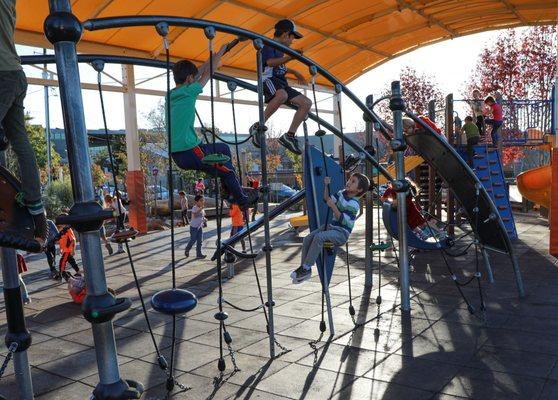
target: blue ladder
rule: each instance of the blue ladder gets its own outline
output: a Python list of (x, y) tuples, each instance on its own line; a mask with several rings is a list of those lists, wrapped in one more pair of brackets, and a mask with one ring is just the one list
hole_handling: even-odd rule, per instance
[[(492, 148), (488, 148), (484, 145), (474, 146), (475, 155), (473, 161), (473, 167), (475, 173), (494, 202), (511, 240), (517, 239), (517, 232), (505, 181), (501, 161), (497, 150)], [(459, 152), (464, 160), (468, 160), (464, 148)]]

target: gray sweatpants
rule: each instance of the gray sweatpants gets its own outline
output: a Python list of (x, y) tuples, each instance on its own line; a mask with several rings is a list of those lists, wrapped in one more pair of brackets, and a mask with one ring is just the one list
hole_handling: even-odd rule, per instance
[(318, 229), (314, 230), (303, 239), (302, 256), (302, 265), (313, 266), (320, 254), (321, 254), (324, 242), (328, 241), (333, 243), (335, 247), (345, 244), (349, 237), (349, 232), (342, 228), (337, 226), (328, 225), (327, 229), (325, 231), (323, 225)]
[(33, 148), (30, 143), (25, 127), (24, 112), (24, 99), (26, 95), (27, 87), (27, 83), (25, 75), (21, 69), (16, 71), (0, 71), (0, 120), (6, 136), (11, 146), (17, 157), (18, 161), (24, 198), (32, 214), (42, 212), (40, 181), (38, 168)]

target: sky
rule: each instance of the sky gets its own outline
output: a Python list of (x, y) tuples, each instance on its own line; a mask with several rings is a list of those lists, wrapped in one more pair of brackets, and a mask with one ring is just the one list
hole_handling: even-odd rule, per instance
[[(420, 73), (428, 74), (436, 81), (444, 94), (454, 93), (454, 98), (460, 98), (465, 82), (469, 77), (477, 62), (480, 51), (498, 35), (498, 31), (491, 31), (450, 40), (424, 47), (390, 61), (364, 74), (349, 84), (348, 88), (364, 102), (366, 96), (371, 93), (376, 97), (387, 89), (392, 81), (399, 79), (399, 73), (406, 66), (411, 66)], [(42, 86), (30, 85), (25, 103), (26, 110), (33, 118), (33, 123), (43, 125), (45, 121), (44, 102), (44, 90)], [(124, 111), (122, 94), (105, 92), (104, 99), (108, 111), (107, 118), (109, 129), (124, 129)], [(103, 127), (100, 110), (99, 95), (96, 91), (82, 90), (83, 95), (87, 129), (98, 129)], [(146, 116), (163, 99), (157, 96), (137, 95), (138, 124), (139, 128), (150, 128)], [(351, 102), (344, 98), (342, 104), (344, 129), (348, 132), (363, 127), (362, 114)], [(257, 108), (252, 106), (237, 106), (237, 121), (239, 133), (247, 133), (248, 129), (257, 118)], [(224, 131), (232, 131), (232, 115), (230, 103), (217, 103), (215, 107), (216, 113), (215, 118), (216, 126)], [(62, 128), (63, 124), (59, 97), (57, 88), (50, 88), (50, 127), (55, 128)], [(292, 110), (279, 110), (269, 121), (268, 126), (277, 133), (281, 133), (288, 129), (292, 116)], [(80, 65), (80, 77), (83, 82), (96, 83), (96, 72), (88, 65)], [(142, 67), (135, 67), (136, 81), (155, 76), (163, 71)], [(210, 123), (210, 102), (199, 101), (197, 107), (204, 123)], [(144, 87), (165, 90), (166, 78), (162, 77), (148, 82)], [(317, 94), (320, 107), (331, 109), (333, 101), (328, 94)], [(19, 54), (41, 54), (43, 49), (17, 46)], [(105, 71), (117, 79), (121, 78), (120, 66), (107, 65)], [(27, 76), (41, 77), (42, 70), (29, 66), (25, 68)], [(240, 92), (235, 97), (256, 100), (256, 95), (252, 93)], [(103, 76), (103, 84), (115, 84), (109, 77)], [(323, 118), (332, 121), (331, 114), (321, 113)], [(206, 85), (204, 94), (209, 94), (209, 85)], [(316, 127), (310, 125), (309, 128), (312, 133)], [(222, 93), (228, 92), (223, 85)], [(48, 67), (54, 72), (55, 66)], [(307, 96), (312, 97), (309, 90)]]

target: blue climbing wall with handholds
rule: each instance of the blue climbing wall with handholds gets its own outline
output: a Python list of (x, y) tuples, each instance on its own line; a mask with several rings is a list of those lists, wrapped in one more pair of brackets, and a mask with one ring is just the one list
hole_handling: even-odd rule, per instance
[[(319, 229), (322, 224), (331, 223), (333, 216), (331, 211), (323, 199), (324, 187), (324, 179), (327, 175), (331, 178), (330, 188), (331, 194), (336, 193), (344, 187), (343, 170), (339, 164), (330, 156), (323, 156), (320, 150), (313, 146), (305, 145), (304, 169), (304, 176), (307, 210), (310, 230)], [(320, 256), (317, 262), (320, 279), (323, 280), (322, 269), (323, 261), (325, 261), (325, 270), (327, 271), (327, 282), (330, 282), (336, 257), (337, 247), (323, 252), (325, 260)]]
[[(505, 226), (507, 232), (510, 239), (517, 239), (517, 232), (509, 198), (501, 161), (497, 150), (483, 145), (474, 146), (475, 155), (473, 161), (473, 170), (492, 199)], [(460, 155), (465, 159), (467, 159), (466, 153), (461, 150)]]

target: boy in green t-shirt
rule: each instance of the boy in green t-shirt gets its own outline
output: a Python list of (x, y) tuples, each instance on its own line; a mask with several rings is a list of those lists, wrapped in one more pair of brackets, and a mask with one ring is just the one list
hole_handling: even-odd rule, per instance
[(467, 149), (468, 163), (471, 168), (473, 167), (473, 159), (475, 154), (473, 146), (479, 143), (480, 135), (477, 125), (473, 123), (473, 119), (470, 115), (465, 118), (465, 122), (462, 128), (462, 133), (465, 133), (467, 141)]
[[(198, 68), (191, 62), (187, 60), (182, 60), (173, 65), (173, 74), (176, 87), (170, 92), (171, 116), (171, 155), (176, 164), (182, 169), (204, 171), (211, 175), (215, 173), (220, 177), (224, 187), (223, 197), (232, 197), (232, 202), (237, 204), (244, 210), (257, 201), (258, 197), (257, 191), (242, 188), (236, 175), (235, 170), (230, 160), (232, 152), (225, 143), (203, 144), (194, 129), (195, 111), (195, 106), (197, 98), (210, 78), (210, 65), (209, 60)], [(223, 164), (213, 165), (202, 164), (202, 159), (207, 155), (217, 153), (223, 154), (229, 157), (229, 161)], [(213, 55), (213, 71), (218, 68), (222, 55), (227, 51), (227, 45), (223, 45), (219, 51)]]

